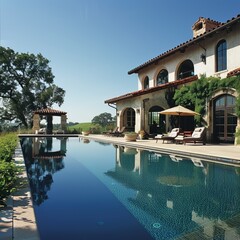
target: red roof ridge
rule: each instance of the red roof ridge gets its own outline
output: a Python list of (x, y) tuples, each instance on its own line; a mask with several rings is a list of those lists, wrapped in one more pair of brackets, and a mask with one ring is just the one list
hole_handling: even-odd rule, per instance
[(53, 109), (49, 107), (45, 108), (39, 109), (33, 112), (37, 114), (41, 114), (45, 115), (43, 114), (50, 115), (65, 115), (67, 112), (62, 111)]

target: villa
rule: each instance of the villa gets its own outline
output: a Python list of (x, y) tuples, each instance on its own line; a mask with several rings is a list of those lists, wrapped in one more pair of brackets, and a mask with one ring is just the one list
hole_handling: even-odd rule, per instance
[[(138, 74), (138, 89), (139, 90), (106, 100), (104, 102), (116, 108), (117, 122), (117, 126), (120, 128), (124, 126), (127, 130), (136, 132), (143, 130), (149, 133), (154, 133), (152, 127), (154, 123), (158, 123), (156, 133), (168, 132), (172, 127), (171, 117), (159, 114), (159, 112), (172, 107), (170, 103), (175, 90), (199, 80), (201, 76), (210, 77), (216, 77), (220, 79), (236, 76), (240, 74), (240, 15), (223, 23), (207, 18), (200, 17), (192, 26), (193, 38), (151, 59), (129, 71), (128, 74)], [(233, 88), (222, 88), (214, 92), (210, 98), (206, 99), (206, 115), (202, 116), (206, 122), (208, 142), (217, 139), (221, 142), (234, 142), (236, 129), (240, 127), (240, 120), (235, 113), (236, 100), (238, 96), (237, 90)], [(187, 117), (182, 124), (185, 129), (190, 130), (194, 130), (194, 124), (193, 117)]]

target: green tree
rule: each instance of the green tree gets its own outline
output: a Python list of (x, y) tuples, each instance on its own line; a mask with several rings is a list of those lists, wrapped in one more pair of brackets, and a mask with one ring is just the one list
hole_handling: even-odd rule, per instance
[[(221, 79), (214, 77), (208, 77), (202, 76), (201, 78), (194, 82), (188, 85), (183, 86), (175, 92), (174, 99), (176, 103), (182, 105), (199, 113), (203, 116), (206, 112), (206, 104), (208, 99), (214, 91), (220, 89), (235, 88), (239, 94), (240, 90), (240, 76), (236, 76), (228, 78)], [(236, 113), (239, 118), (240, 115), (240, 98), (238, 96), (236, 106)], [(201, 124), (201, 116), (196, 116), (195, 119), (197, 124)]]
[(2, 100), (2, 105), (0, 109), (0, 120), (14, 121), (18, 121), (26, 127), (30, 127), (32, 123), (32, 114), (36, 109), (50, 107), (55, 103), (61, 106), (64, 101), (65, 91), (54, 84), (54, 77), (52, 70), (49, 66), (49, 60), (45, 58), (40, 54), (19, 53), (9, 48), (0, 47), (0, 97)]
[(103, 127), (107, 127), (105, 126), (109, 125), (113, 123), (113, 118), (111, 114), (106, 112), (104, 113), (99, 114), (101, 115), (96, 116), (92, 119), (92, 123), (94, 124), (98, 124)]

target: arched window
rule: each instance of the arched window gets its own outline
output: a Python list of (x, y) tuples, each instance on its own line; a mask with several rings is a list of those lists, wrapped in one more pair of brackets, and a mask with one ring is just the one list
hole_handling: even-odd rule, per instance
[(221, 40), (217, 45), (216, 50), (216, 70), (217, 72), (220, 71), (227, 69), (227, 44), (225, 40)]
[(194, 66), (191, 60), (185, 60), (179, 67), (177, 77), (177, 79), (183, 79), (187, 77), (189, 77), (194, 75)]
[(166, 69), (162, 69), (157, 76), (157, 85), (163, 84), (168, 82), (168, 71)]
[(147, 75), (144, 80), (143, 85), (144, 89), (148, 89), (149, 87), (149, 79)]

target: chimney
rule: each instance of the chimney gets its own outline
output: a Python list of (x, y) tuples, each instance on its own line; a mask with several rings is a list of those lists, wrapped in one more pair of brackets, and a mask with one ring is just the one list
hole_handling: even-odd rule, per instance
[(194, 38), (199, 36), (221, 25), (221, 23), (210, 19), (208, 18), (199, 17), (199, 18), (194, 24), (192, 27), (193, 32), (193, 36)]

